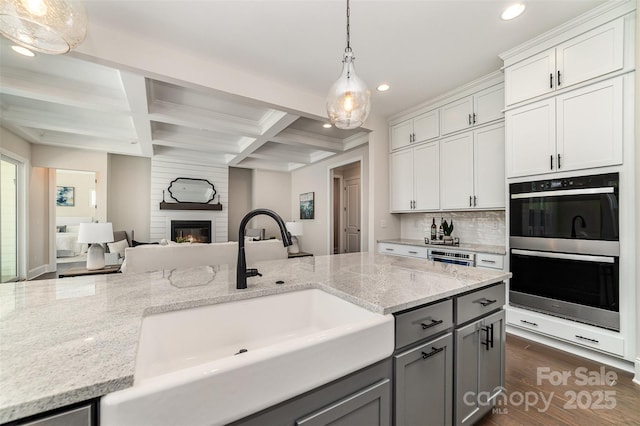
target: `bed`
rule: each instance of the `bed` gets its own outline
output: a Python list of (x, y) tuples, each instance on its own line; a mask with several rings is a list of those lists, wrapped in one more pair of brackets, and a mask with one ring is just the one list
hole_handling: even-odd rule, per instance
[(77, 241), (80, 223), (87, 223), (92, 222), (92, 217), (56, 217), (56, 257), (73, 257), (86, 252), (87, 248), (87, 244), (82, 244)]

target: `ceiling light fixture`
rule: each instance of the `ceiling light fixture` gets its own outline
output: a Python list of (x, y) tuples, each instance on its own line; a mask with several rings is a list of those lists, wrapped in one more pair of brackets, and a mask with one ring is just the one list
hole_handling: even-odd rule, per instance
[(333, 126), (329, 123), (325, 123), (324, 125), (323, 123), (323, 128), (326, 128), (327, 129), (332, 127)]
[(13, 51), (24, 56), (30, 57), (34, 57), (35, 53), (28, 49), (24, 47), (16, 45), (14, 45), (10, 47)]
[(66, 53), (81, 43), (86, 38), (87, 18), (85, 7), (80, 1), (68, 0), (1, 0), (0, 5), (0, 34), (23, 47), (40, 52), (50, 54), (61, 54)]
[(502, 20), (510, 20), (515, 18), (522, 14), (525, 9), (525, 7), (524, 3), (518, 3), (512, 5), (508, 7), (502, 12), (501, 17)]
[(346, 13), (347, 17), (346, 36), (347, 43), (344, 54), (342, 71), (340, 77), (332, 86), (327, 97), (327, 110), (328, 116), (332, 124), (341, 129), (354, 129), (360, 127), (366, 119), (370, 110), (370, 92), (364, 82), (355, 74), (354, 63), (355, 58), (350, 45), (350, 13), (349, 0), (347, 0), (347, 6)]
[(376, 91), (383, 92), (387, 91), (391, 88), (390, 87), (388, 84), (385, 83), (378, 85), (376, 89), (378, 90)]

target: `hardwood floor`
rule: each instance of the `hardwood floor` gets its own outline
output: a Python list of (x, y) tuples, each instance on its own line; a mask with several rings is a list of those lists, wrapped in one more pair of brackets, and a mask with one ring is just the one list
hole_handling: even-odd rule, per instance
[(478, 426), (513, 425), (541, 426), (554, 425), (577, 425), (581, 426), (602, 425), (619, 425), (640, 426), (640, 385), (632, 383), (632, 374), (576, 356), (515, 336), (507, 335), (506, 356), (506, 393), (493, 410), (477, 423)]

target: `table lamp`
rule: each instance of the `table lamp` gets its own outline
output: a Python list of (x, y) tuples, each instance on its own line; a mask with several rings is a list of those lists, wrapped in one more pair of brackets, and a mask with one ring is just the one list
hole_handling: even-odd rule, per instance
[(112, 223), (80, 223), (78, 238), (78, 243), (86, 243), (90, 244), (87, 253), (87, 270), (95, 270), (104, 268), (105, 264), (104, 249), (102, 243), (110, 242), (114, 241)]
[(303, 235), (303, 228), (301, 222), (286, 222), (286, 227), (288, 231), (291, 235), (292, 245), (288, 247), (288, 252), (291, 254), (296, 254), (300, 252), (300, 249), (297, 237)]

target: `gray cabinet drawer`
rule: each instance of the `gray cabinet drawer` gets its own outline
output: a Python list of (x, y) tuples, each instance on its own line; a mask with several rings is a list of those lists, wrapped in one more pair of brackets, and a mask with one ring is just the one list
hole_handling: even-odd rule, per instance
[(479, 290), (473, 292), (456, 298), (456, 324), (462, 324), (491, 312), (502, 307), (505, 303), (505, 283), (500, 284)]
[(452, 300), (446, 300), (441, 302), (396, 315), (395, 319), (396, 329), (396, 348), (400, 348), (412, 343), (435, 335), (450, 328), (453, 324), (453, 304)]
[(86, 405), (68, 411), (64, 411), (59, 413), (34, 420), (27, 423), (19, 423), (20, 425), (27, 426), (88, 426), (92, 424), (92, 405)]

